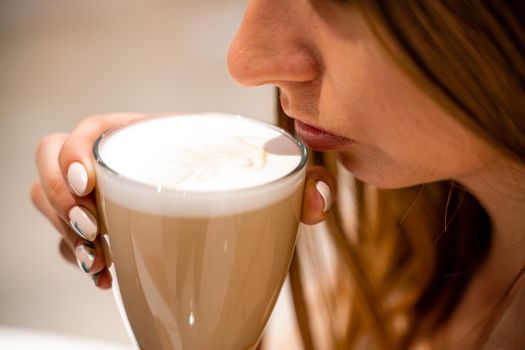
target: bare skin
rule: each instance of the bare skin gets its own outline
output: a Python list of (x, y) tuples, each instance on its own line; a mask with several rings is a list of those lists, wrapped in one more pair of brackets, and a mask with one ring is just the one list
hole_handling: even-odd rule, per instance
[[(493, 246), (487, 263), (477, 272), (462, 303), (445, 329), (432, 341), (437, 348), (446, 344), (470, 344), (477, 334), (470, 331), (484, 318), (524, 264), (525, 248), (525, 165), (499, 153), (460, 124), (407, 77), (395, 64), (377, 41), (361, 14), (350, 4), (343, 5), (335, 1), (302, 0), (298, 1), (252, 0), (248, 4), (243, 22), (231, 46), (229, 54), (229, 69), (233, 77), (242, 84), (249, 86), (272, 84), (280, 89), (283, 108), (290, 117), (334, 135), (353, 140), (351, 144), (334, 147), (342, 164), (357, 178), (383, 188), (396, 188), (446, 179), (455, 179), (477, 197), (489, 213), (494, 228)], [(521, 281), (512, 295), (525, 293)]]
[[(477, 271), (461, 303), (446, 327), (434, 337), (421, 343), (421, 347), (442, 348), (444, 344), (464, 344), (468, 347), (477, 334), (470, 332), (488, 312), (524, 263), (525, 249), (525, 165), (503, 156), (460, 124), (407, 77), (393, 62), (377, 41), (359, 12), (350, 5), (342, 5), (335, 1), (307, 0), (249, 0), (241, 27), (231, 45), (228, 59), (230, 74), (241, 84), (251, 86), (270, 84), (280, 88), (283, 107), (289, 116), (305, 124), (322, 130), (339, 139), (352, 140), (349, 144), (342, 143), (329, 150), (337, 153), (342, 164), (357, 178), (382, 188), (396, 188), (446, 179), (455, 179), (477, 197), (489, 213), (493, 226), (493, 246), (486, 264)], [(96, 137), (107, 128), (125, 121), (142, 117), (134, 114), (120, 114), (87, 118), (70, 134), (54, 134), (43, 139), (37, 153), (40, 178), (32, 188), (33, 202), (62, 235), (61, 251), (68, 261), (74, 262), (73, 248), (82, 240), (68, 227), (67, 213), (73, 205), (80, 203), (96, 214), (91, 192), (95, 186), (91, 153), (91, 147)], [(313, 185), (318, 179), (326, 182), (334, 195), (337, 191), (334, 180), (321, 168), (309, 170), (302, 221), (308, 224), (320, 222), (324, 217), (323, 209), (324, 201)], [(87, 169), (89, 182), (86, 192), (80, 197), (69, 192), (66, 175), (69, 164), (79, 160)], [(100, 288), (108, 288), (112, 285), (97, 243), (97, 256), (90, 274), (101, 272), (98, 282)], [(521, 280), (512, 294), (516, 298), (525, 293)], [(506, 332), (517, 332), (517, 327)]]

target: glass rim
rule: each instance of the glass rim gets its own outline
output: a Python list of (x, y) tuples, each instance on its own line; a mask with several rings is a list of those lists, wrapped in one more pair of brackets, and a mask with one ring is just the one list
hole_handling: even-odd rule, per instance
[[(303, 141), (295, 137), (287, 131), (278, 126), (266, 121), (255, 118), (237, 114), (222, 112), (204, 112), (200, 113), (186, 113), (176, 114), (178, 113), (157, 115), (153, 114), (142, 118), (123, 123), (108, 129), (99, 136), (93, 145), (92, 152), (96, 163), (111, 174), (118, 177), (119, 181), (123, 181), (144, 188), (160, 193), (162, 192), (177, 193), (190, 193), (193, 195), (203, 195), (233, 193), (231, 194), (261, 189), (270, 185), (276, 184), (289, 178), (298, 173), (306, 166), (308, 158), (308, 151)], [(260, 124), (266, 127), (274, 130), (287, 137), (298, 146), (300, 153), (300, 160), (295, 168), (278, 178), (265, 183), (247, 187), (235, 189), (201, 191), (187, 190), (183, 190), (167, 187), (162, 187), (134, 179), (126, 175), (120, 173), (105, 163), (100, 154), (99, 149), (102, 142), (113, 134), (131, 125), (137, 124), (155, 119), (168, 118), (187, 116), (203, 116), (208, 114), (219, 114), (220, 116), (235, 119), (241, 119)]]

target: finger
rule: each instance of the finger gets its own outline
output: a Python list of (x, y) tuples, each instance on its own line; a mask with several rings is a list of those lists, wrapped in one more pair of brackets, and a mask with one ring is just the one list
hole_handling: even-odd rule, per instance
[(304, 194), (303, 197), (303, 205), (301, 221), (306, 224), (311, 225), (316, 224), (324, 220), (328, 211), (329, 211), (337, 192), (337, 185), (335, 180), (331, 174), (325, 169), (321, 167), (316, 166), (308, 169), (306, 177)]
[(96, 238), (98, 229), (96, 213), (96, 206), (92, 197), (84, 197), (80, 198), (76, 197), (70, 192), (68, 187), (64, 180), (58, 164), (58, 154), (68, 136), (65, 134), (52, 134), (43, 138), (39, 144), (36, 157), (38, 170), (40, 177), (41, 187), (49, 204), (53, 207), (57, 214), (77, 232), (80, 236), (91, 241)]
[(70, 229), (59, 216), (53, 207), (49, 203), (38, 180), (33, 186), (31, 192), (31, 197), (35, 205), (48, 219), (63, 236), (59, 248), (62, 255), (67, 261), (75, 263), (87, 274), (93, 274), (103, 270), (105, 267), (105, 262), (102, 247), (99, 241), (91, 242), (82, 239)]
[(107, 269), (105, 269), (93, 275), (93, 281), (95, 285), (96, 286), (101, 289), (106, 290), (106, 289), (110, 289), (112, 285), (112, 279), (111, 275)]
[[(48, 201), (39, 182), (37, 180), (32, 187), (31, 194), (32, 201), (38, 209), (53, 225), (61, 234), (63, 238), (60, 243), (59, 248), (60, 253), (67, 261), (78, 265), (84, 267), (83, 271), (87, 273), (96, 273), (104, 268), (104, 255), (100, 246), (96, 244), (91, 244), (92, 251), (84, 249), (85, 241), (72, 231), (70, 227), (61, 219), (55, 210)], [(86, 255), (91, 251), (91, 255)], [(80, 260), (84, 265), (82, 266)]]
[(60, 241), (59, 246), (59, 251), (63, 258), (68, 262), (72, 264), (76, 264), (76, 258), (70, 245), (66, 241), (63, 237)]
[(75, 248), (75, 255), (77, 263), (80, 269), (85, 273), (91, 275), (95, 274), (105, 269), (105, 265), (104, 256), (101, 244), (99, 239), (92, 242), (86, 240), (80, 239), (77, 244)]
[(97, 138), (104, 132), (113, 127), (144, 117), (144, 114), (130, 113), (122, 113), (100, 116), (94, 116), (83, 120), (72, 133), (70, 137), (65, 141), (58, 158), (62, 176), (68, 185), (68, 188), (77, 196), (81, 197), (90, 193), (93, 189), (95, 185), (95, 177), (92, 150), (94, 144)]
[[(48, 220), (62, 236), (64, 243), (72, 254), (74, 248), (80, 238), (77, 234), (73, 232), (69, 225), (62, 219), (48, 201), (46, 196), (39, 181), (35, 181), (31, 189), (31, 198), (34, 205)], [(60, 250), (62, 253), (62, 243)]]

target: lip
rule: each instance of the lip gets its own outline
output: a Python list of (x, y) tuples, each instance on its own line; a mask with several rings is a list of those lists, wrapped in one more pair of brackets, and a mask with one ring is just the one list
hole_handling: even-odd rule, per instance
[(304, 122), (297, 118), (293, 108), (291, 108), (288, 96), (285, 92), (281, 90), (279, 96), (281, 105), (286, 115), (295, 120), (295, 130), (297, 134), (309, 148), (318, 151), (334, 151), (343, 149), (355, 142), (351, 139), (338, 135), (333, 134), (327, 131)]
[(310, 147), (311, 149), (319, 151), (331, 151), (340, 150), (351, 145), (354, 141), (345, 137), (333, 134), (303, 122), (295, 118), (295, 128), (296, 132), (306, 145)]

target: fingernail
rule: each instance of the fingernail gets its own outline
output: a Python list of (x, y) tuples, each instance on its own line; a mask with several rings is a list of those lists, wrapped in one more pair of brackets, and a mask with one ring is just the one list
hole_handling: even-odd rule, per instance
[(96, 255), (96, 251), (95, 246), (92, 242), (85, 241), (78, 245), (75, 252), (77, 260), (79, 266), (85, 273), (89, 273), (89, 272), (93, 266), (95, 259)]
[(332, 195), (329, 187), (325, 182), (321, 181), (316, 181), (315, 186), (317, 190), (323, 199), (324, 203), (323, 213), (325, 213), (329, 210), (332, 205), (333, 201)]
[(71, 190), (75, 195), (79, 196), (83, 196), (87, 188), (88, 178), (87, 172), (84, 166), (79, 162), (74, 162), (69, 166), (67, 174), (68, 182)]
[(93, 281), (95, 285), (96, 286), (98, 287), (99, 285), (100, 277), (103, 271), (99, 271), (101, 272), (95, 273), (92, 277)]
[(97, 219), (90, 211), (85, 208), (81, 206), (74, 206), (69, 212), (69, 217), (70, 225), (76, 233), (85, 239), (89, 241), (93, 241), (96, 237), (97, 233)]

